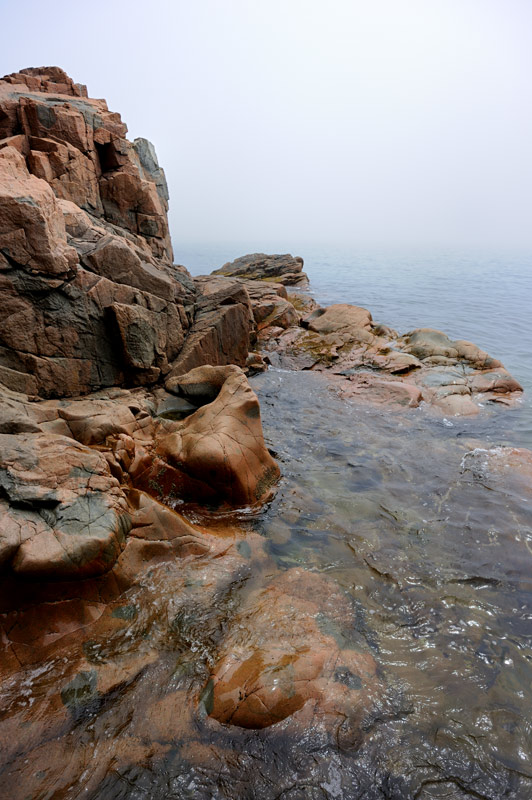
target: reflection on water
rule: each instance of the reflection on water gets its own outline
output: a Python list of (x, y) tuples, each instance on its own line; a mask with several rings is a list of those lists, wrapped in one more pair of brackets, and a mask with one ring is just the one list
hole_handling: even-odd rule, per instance
[[(524, 800), (532, 796), (532, 536), (530, 510), (532, 492), (496, 452), (497, 446), (523, 446), (518, 412), (494, 410), (488, 418), (456, 420), (449, 427), (422, 409), (391, 414), (339, 401), (319, 374), (271, 371), (253, 380), (260, 399), (266, 440), (281, 464), (284, 477), (274, 502), (259, 515), (240, 515), (246, 538), (226, 539), (216, 554), (155, 565), (132, 590), (103, 608), (89, 635), (61, 650), (48, 649), (48, 660), (17, 670), (2, 683), (4, 784), (13, 798), (251, 798), (258, 800), (326, 800), (330, 798), (408, 800), (479, 798)], [(336, 642), (342, 656), (326, 691), (336, 685), (344, 704), (307, 719), (292, 687), (294, 714), (266, 728), (221, 723), (213, 715), (213, 669), (251, 641), (263, 662), (270, 651), (292, 637), (289, 669), (302, 654), (296, 648), (317, 630), (318, 642)], [(351, 663), (376, 664), (377, 673), (364, 685)], [(354, 723), (344, 698), (361, 705)]]

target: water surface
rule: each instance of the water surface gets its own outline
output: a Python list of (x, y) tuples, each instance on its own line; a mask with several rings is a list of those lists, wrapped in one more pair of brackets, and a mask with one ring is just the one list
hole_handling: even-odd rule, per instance
[[(490, 472), (490, 451), (531, 444), (528, 405), (514, 411), (495, 407), (475, 418), (443, 420), (420, 408), (390, 413), (338, 399), (321, 374), (272, 370), (251, 380), (259, 396), (266, 440), (284, 472), (275, 499), (259, 513), (234, 515), (246, 537), (222, 544), (224, 553), (148, 565), (139, 582), (103, 610), (106, 598), (94, 597), (101, 617), (81, 639), (49, 650), (44, 662), (23, 667), (0, 683), (2, 715), (2, 784), (14, 800), (155, 800), (171, 798), (230, 800), (528, 800), (532, 795), (532, 493), (509, 468)], [(303, 731), (289, 719), (258, 731), (222, 724), (210, 718), (209, 677), (228, 640), (252, 636), (239, 614), (250, 596), (297, 569), (334, 581), (351, 609), (347, 630), (335, 634), (363, 646), (376, 660), (382, 696), (362, 721), (357, 737), (344, 737), (342, 721), (328, 729), (312, 721)], [(515, 357), (527, 325), (522, 313), (528, 284), (525, 266), (514, 265), (514, 283), (501, 291), (514, 300), (515, 325), (492, 294), (486, 317), (487, 287), (496, 285), (497, 267), (479, 269), (476, 296), (435, 293), (435, 287), (465, 283), (458, 266), (448, 266), (443, 284), (441, 261), (420, 279), (413, 266), (361, 262), (355, 271), (352, 261), (320, 262), (317, 255), (306, 260), (319, 302), (348, 301), (369, 307), (377, 318), (403, 329), (428, 324), (473, 340), (501, 359), (526, 383), (528, 366)], [(39, 606), (43, 639), (55, 637), (52, 603)], [(228, 259), (231, 254), (196, 270), (204, 273)], [(16, 616), (9, 620), (10, 636), (18, 636)], [(184, 509), (193, 522), (199, 518), (197, 509)]]
[[(470, 340), (502, 362), (526, 390), (520, 424), (524, 445), (532, 446), (532, 335), (530, 321), (532, 313), (532, 252), (477, 252), (470, 250), (395, 250), (305, 246), (292, 243), (276, 252), (290, 252), (302, 256), (311, 282), (310, 293), (321, 304), (350, 303), (368, 308), (376, 321), (384, 323), (403, 333), (418, 327), (430, 327), (442, 330), (451, 338)], [(252, 245), (244, 243), (230, 246), (176, 247), (176, 259), (187, 266), (193, 275), (208, 273), (244, 253), (256, 250)]]

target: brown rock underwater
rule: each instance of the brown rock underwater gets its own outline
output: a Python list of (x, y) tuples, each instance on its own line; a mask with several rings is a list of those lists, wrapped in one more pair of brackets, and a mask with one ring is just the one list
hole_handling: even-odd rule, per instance
[[(435, 797), (525, 798), (527, 777), (514, 755), (526, 746), (527, 716), (509, 702), (527, 657), (512, 644), (522, 635), (532, 553), (528, 544), (531, 454), (523, 448), (487, 445), (473, 427), (476, 418), (515, 404), (523, 390), (501, 363), (472, 344), (426, 327), (400, 335), (354, 304), (319, 307), (309, 295), (301, 257), (253, 253), (194, 280), (174, 259), (167, 218), (169, 192), (153, 146), (145, 138), (129, 142), (123, 120), (55, 66), (23, 70), (0, 79), (0, 571), (0, 780), (11, 800), (95, 798), (192, 798), (426, 800)], [(463, 427), (461, 440), (430, 436), (444, 414)]]

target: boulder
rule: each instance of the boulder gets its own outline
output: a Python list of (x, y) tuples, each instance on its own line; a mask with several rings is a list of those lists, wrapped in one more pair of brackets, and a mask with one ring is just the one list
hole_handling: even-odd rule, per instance
[(101, 574), (112, 568), (124, 546), (131, 523), (127, 501), (102, 454), (66, 437), (52, 434), (0, 435), (0, 484), (4, 498), (0, 515), (0, 560), (4, 567), (22, 575), (59, 578), (92, 576)]
[(304, 261), (301, 257), (294, 257), (288, 254), (284, 255), (269, 255), (262, 253), (256, 253), (243, 256), (225, 264), (211, 274), (216, 275), (224, 275), (232, 277), (243, 277), (247, 279), (274, 281), (286, 285), (304, 285), (308, 283), (308, 277), (302, 270)]
[(130, 471), (134, 485), (167, 502), (179, 499), (218, 507), (222, 505), (233, 507), (254, 506), (268, 499), (279, 476), (279, 468), (269, 453), (264, 442), (258, 401), (243, 372), (235, 366), (219, 367), (204, 366), (170, 383), (174, 391), (185, 391), (187, 397), (208, 402), (184, 420), (162, 426), (157, 436), (157, 444), (154, 455), (139, 459)]
[(262, 588), (251, 593), (239, 611), (211, 676), (212, 696), (211, 716), (222, 723), (244, 728), (259, 729), (266, 728), (294, 715), (294, 724), (300, 716), (304, 728), (321, 718), (333, 729), (341, 730), (342, 744), (359, 744), (363, 734), (363, 719), (383, 691), (377, 675), (377, 666), (360, 635), (355, 632), (350, 604), (334, 584), (321, 576), (301, 569), (291, 569)]
[(322, 334), (326, 334), (335, 333), (347, 329), (354, 337), (354, 331), (359, 330), (371, 331), (372, 325), (372, 317), (369, 310), (347, 304), (336, 304), (323, 309), (315, 311), (305, 318), (306, 326), (310, 330)]

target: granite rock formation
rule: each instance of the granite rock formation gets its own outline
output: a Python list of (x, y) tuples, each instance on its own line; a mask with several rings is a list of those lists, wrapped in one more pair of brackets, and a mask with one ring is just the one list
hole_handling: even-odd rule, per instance
[(142, 138), (129, 143), (121, 116), (109, 110), (105, 101), (88, 98), (86, 87), (75, 83), (57, 66), (23, 70), (0, 79), (0, 290), (3, 312), (0, 322), (0, 378), (2, 409), (0, 416), (0, 559), (4, 572), (40, 578), (80, 579), (110, 572), (124, 551), (138, 546), (137, 528), (161, 528), (158, 546), (187, 525), (165, 506), (187, 502), (229, 507), (258, 504), (267, 498), (280, 473), (263, 442), (258, 402), (239, 366), (230, 367), (208, 402), (196, 396), (192, 403), (161, 388), (165, 378), (175, 387), (193, 369), (209, 364), (208, 384), (217, 365), (246, 365), (256, 328), (250, 298), (241, 282), (227, 279), (212, 293), (195, 284), (184, 267), (174, 264), (167, 220), (168, 189), (152, 145)]
[(398, 406), (417, 407), (423, 402), (448, 415), (475, 415), (486, 402), (510, 405), (520, 398), (523, 388), (498, 361), (472, 343), (464, 340), (451, 341), (443, 332), (431, 329), (417, 329), (401, 336), (385, 325), (375, 323), (367, 309), (347, 304), (338, 304), (323, 308), (317, 308), (301, 317), (299, 325), (282, 328), (278, 325), (265, 326), (259, 333), (258, 342), (264, 354), (273, 365), (291, 369), (310, 369), (326, 371), (344, 397), (353, 397), (359, 400)]
[[(0, 627), (3, 778), (13, 797), (69, 796), (81, 788), (91, 797), (124, 796), (135, 782), (114, 792), (108, 785), (124, 769), (175, 755), (178, 742), (189, 765), (212, 762), (212, 775), (220, 775), (218, 758), (230, 738), (246, 754), (246, 735), (257, 728), (295, 743), (313, 734), (315, 742), (355, 751), (387, 714), (396, 714), (395, 701), (388, 709), (386, 683), (359, 610), (338, 585), (319, 572), (279, 564), (253, 526), (253, 513), (271, 498), (280, 471), (264, 440), (258, 401), (241, 367), (263, 368), (259, 347), (274, 365), (326, 371), (342, 393), (413, 406), (428, 400), (448, 413), (470, 413), (479, 398), (505, 402), (521, 389), (499, 363), (468, 342), (450, 340), (438, 331), (420, 330), (402, 336), (374, 322), (368, 310), (346, 305), (317, 308), (310, 299), (287, 294), (286, 286), (305, 286), (302, 258), (256, 254), (238, 259), (215, 275), (192, 280), (185, 268), (174, 264), (167, 222), (168, 191), (152, 145), (142, 138), (129, 143), (121, 118), (56, 67), (23, 70), (0, 80), (0, 488)], [(500, 473), (512, 493), (516, 468), (529, 478), (532, 464), (527, 450), (468, 451), (451, 495), (468, 494), (473, 483)], [(119, 735), (108, 734), (106, 713), (118, 721)], [(198, 735), (201, 721), (210, 741)]]
[(159, 167), (153, 146), (143, 138), (129, 143), (120, 115), (109, 111), (105, 101), (88, 98), (86, 88), (73, 82), (61, 69), (55, 67), (24, 70), (0, 79), (0, 288), (4, 309), (0, 326), (0, 380), (12, 390), (48, 397), (75, 396), (113, 385), (149, 385), (168, 374), (178, 359), (178, 374), (205, 363), (246, 365), (251, 330), (245, 289), (237, 285), (207, 303), (196, 297), (196, 289), (185, 268), (173, 264), (167, 218), (168, 192), (163, 170)]
[[(258, 401), (243, 372), (237, 366), (215, 367), (203, 366), (171, 382), (174, 393), (187, 389), (192, 401), (185, 419), (169, 419), (167, 414), (157, 415), (155, 402), (165, 409), (173, 397), (160, 388), (155, 395), (148, 391), (113, 390), (75, 400), (30, 402), (27, 396), (1, 388), (2, 415), (0, 421), (0, 564), (4, 572), (43, 578), (82, 578), (102, 574), (111, 570), (129, 543), (128, 534), (138, 539), (136, 528), (151, 525), (165, 541), (173, 538), (172, 529), (187, 530), (187, 523), (172, 510), (184, 503), (230, 508), (260, 504), (269, 497), (280, 472), (263, 441)], [(156, 519), (146, 523), (146, 515)]]
[(303, 263), (302, 257), (294, 257), (288, 254), (284, 255), (274, 254), (255, 253), (246, 255), (238, 258), (232, 262), (227, 263), (212, 274), (233, 277), (240, 277), (245, 279), (271, 281), (285, 285), (307, 286), (308, 276), (302, 271)]

